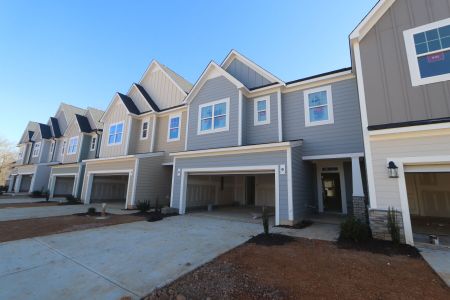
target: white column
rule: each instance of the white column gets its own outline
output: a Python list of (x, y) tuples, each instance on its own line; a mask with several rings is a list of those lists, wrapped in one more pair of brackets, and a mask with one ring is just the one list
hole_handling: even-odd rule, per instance
[(54, 193), (56, 178), (56, 176), (51, 176), (49, 182), (49, 193), (50, 198), (53, 198), (54, 197)]
[(17, 175), (17, 178), (15, 183), (14, 192), (17, 193), (20, 191), (20, 186), (22, 178), (22, 175)]
[(17, 176), (12, 176), (11, 174), (8, 188), (8, 193), (10, 193), (14, 191), (15, 179), (16, 179), (15, 177)]
[(352, 160), (352, 176), (353, 192), (353, 196), (356, 197), (363, 197), (365, 196), (363, 188), (360, 163), (359, 157), (356, 156), (351, 158)]

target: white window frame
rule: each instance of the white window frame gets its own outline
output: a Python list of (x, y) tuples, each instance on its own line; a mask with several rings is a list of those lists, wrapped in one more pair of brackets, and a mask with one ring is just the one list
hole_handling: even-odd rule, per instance
[(97, 145), (98, 137), (99, 136), (95, 135), (93, 136), (92, 136), (90, 144), (90, 151), (94, 151), (95, 150)]
[(425, 78), (421, 78), (418, 60), (417, 58), (420, 56), (429, 55), (435, 53), (443, 52), (449, 50), (450, 48), (440, 49), (440, 50), (428, 52), (424, 54), (417, 55), (414, 40), (414, 35), (418, 33), (423, 32), (445, 26), (450, 25), (450, 17), (436, 22), (431, 23), (421, 26), (406, 30), (403, 32), (406, 49), (407, 56), (411, 79), (412, 86), (417, 86), (439, 82), (450, 80), (450, 73)]
[[(125, 130), (125, 125), (124, 127), (125, 122), (124, 121), (120, 121), (120, 122), (110, 124), (108, 128), (108, 133), (106, 137), (107, 137), (107, 144), (108, 146), (112, 146), (121, 145), (123, 142)], [(110, 137), (110, 132), (112, 127), (115, 126), (120, 125), (118, 124), (122, 124), (122, 137), (120, 141), (121, 142), (116, 142), (110, 143), (109, 139)], [(115, 135), (117, 134), (116, 132)]]
[(67, 140), (65, 139), (64, 138), (63, 143), (61, 149), (61, 155), (64, 155), (65, 150), (67, 145)]
[[(182, 117), (181, 113), (176, 113), (178, 114), (172, 114), (169, 116), (168, 123), (167, 128), (168, 126), (167, 133), (167, 142), (171, 142), (178, 141), (180, 140), (181, 132), (181, 125)], [(179, 118), (178, 135), (176, 138), (170, 138), (170, 132), (171, 126), (170, 128), (171, 120), (175, 118)]]
[[(70, 137), (67, 149), (67, 155), (72, 155), (77, 153), (78, 149), (78, 136), (74, 136), (76, 137)], [(75, 142), (72, 145), (72, 143), (74, 140)]]
[(41, 147), (41, 142), (36, 142), (34, 145), (32, 155), (32, 157), (38, 157), (40, 153)]
[[(144, 140), (148, 139), (149, 135), (149, 127), (150, 123), (149, 120), (143, 120), (141, 125), (140, 140)], [(144, 131), (144, 124), (147, 124), (147, 128), (145, 129), (146, 135), (147, 136), (143, 137)]]
[(53, 153), (55, 149), (55, 141), (52, 141), (50, 147), (50, 154), (54, 154)]
[[(229, 127), (230, 107), (230, 98), (225, 98), (219, 100), (213, 101), (199, 105), (198, 110), (198, 120), (197, 135), (209, 134), (214, 133), (220, 132), (229, 131)], [(226, 106), (226, 126), (224, 127), (215, 129), (214, 126), (214, 105), (220, 104), (225, 102)], [(201, 109), (208, 106), (213, 106), (212, 125), (212, 126), (210, 130), (201, 130)]]
[[(309, 127), (323, 125), (332, 124), (334, 123), (333, 106), (332, 96), (331, 85), (327, 85), (329, 86), (324, 86), (312, 89), (306, 90), (304, 92), (304, 105), (305, 123), (305, 127)], [(323, 92), (321, 91), (325, 91), (327, 95), (328, 120), (316, 121), (311, 122), (310, 119), (310, 114), (309, 109), (310, 111), (309, 102), (309, 94), (320, 92)]]
[[(254, 126), (256, 126), (270, 124), (270, 95), (266, 96), (265, 96), (257, 98), (254, 99)], [(257, 106), (258, 102), (262, 102), (260, 101), (265, 101), (266, 103), (266, 110), (265, 108), (266, 114), (266, 120), (264, 121), (259, 121), (258, 118), (258, 108)]]

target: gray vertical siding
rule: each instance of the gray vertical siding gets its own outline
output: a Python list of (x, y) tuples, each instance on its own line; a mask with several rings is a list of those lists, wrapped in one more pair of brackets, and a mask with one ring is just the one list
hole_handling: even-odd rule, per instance
[[(190, 150), (207, 149), (224, 147), (237, 146), (238, 142), (238, 105), (239, 99), (237, 87), (224, 77), (221, 76), (216, 78), (208, 80), (203, 86), (199, 92), (190, 104), (187, 149)], [(225, 98), (230, 98), (229, 117), (229, 130), (227, 131), (209, 134), (197, 135), (198, 125), (198, 121), (199, 105), (213, 101), (224, 99)]]
[(229, 73), (234, 77), (244, 84), (247, 88), (251, 89), (252, 88), (262, 86), (271, 83), (270, 81), (251, 68), (245, 64), (236, 59), (235, 58), (226, 70)]
[(278, 142), (278, 116), (277, 93), (271, 93), (270, 96), (270, 123), (268, 124), (254, 126), (254, 106), (255, 102), (254, 99), (247, 99), (245, 102), (245, 106), (244, 123), (246, 123), (246, 143), (250, 145), (253, 144), (267, 143), (274, 142)]
[(361, 57), (369, 125), (383, 124), (446, 117), (450, 116), (450, 81), (414, 87), (412, 85), (403, 35), (403, 31), (450, 17), (450, 4), (448, 0), (434, 0), (430, 1), (418, 0), (397, 0), (385, 14), (360, 42)]
[(353, 194), (352, 173), (352, 163), (347, 161), (343, 163), (344, 171), (345, 185), (346, 195), (347, 211), (348, 215), (352, 215), (353, 213), (353, 199), (352, 194)]
[(79, 162), (83, 160), (88, 158), (90, 150), (90, 146), (91, 140), (92, 139), (91, 135), (83, 134), (81, 134), (80, 139), (82, 139), (80, 146), (80, 150), (78, 151), (81, 151), (79, 160), (77, 161)]
[(304, 219), (308, 212), (308, 206), (314, 196), (314, 184), (313, 186), (314, 170), (312, 164), (308, 162), (302, 160), (303, 152), (302, 146), (292, 148), (292, 175), (293, 197), (293, 206), (294, 220), (298, 221)]
[(357, 90), (356, 79), (350, 79), (337, 82), (331, 84), (334, 115), (334, 124), (305, 127), (305, 122), (304, 99), (302, 90), (284, 94), (282, 96), (283, 136), (285, 140), (292, 140), (303, 139), (303, 155), (319, 155), (363, 152), (363, 142), (361, 122)]

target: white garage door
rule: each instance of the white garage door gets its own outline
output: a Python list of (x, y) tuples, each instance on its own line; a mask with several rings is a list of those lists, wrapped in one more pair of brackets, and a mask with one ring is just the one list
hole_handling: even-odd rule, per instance
[(74, 176), (66, 176), (68, 177), (57, 176), (55, 180), (54, 196), (61, 196), (72, 195), (73, 191), (74, 184), (75, 178)]

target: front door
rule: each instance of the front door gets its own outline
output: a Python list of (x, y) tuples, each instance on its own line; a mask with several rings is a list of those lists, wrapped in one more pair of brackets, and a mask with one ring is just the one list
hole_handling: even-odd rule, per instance
[(340, 173), (322, 173), (322, 186), (323, 206), (325, 212), (337, 212), (342, 213), (342, 201), (341, 194), (340, 177)]

